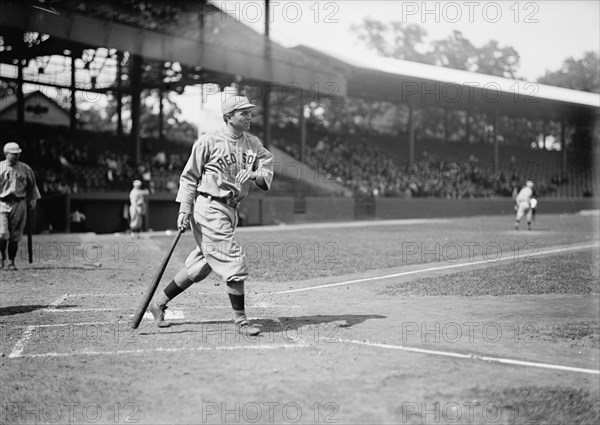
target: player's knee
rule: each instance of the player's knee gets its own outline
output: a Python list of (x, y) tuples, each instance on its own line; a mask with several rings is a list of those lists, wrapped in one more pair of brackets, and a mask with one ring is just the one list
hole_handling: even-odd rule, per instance
[(13, 243), (17, 243), (21, 241), (22, 239), (23, 233), (21, 232), (15, 232), (8, 238), (9, 242)]
[(229, 280), (231, 281), (227, 281), (227, 291), (229, 294), (236, 295), (244, 295), (244, 281), (242, 280)]
[(197, 275), (193, 280), (194, 282), (198, 282), (204, 279), (211, 273), (212, 269), (210, 266), (206, 265)]
[(209, 266), (205, 260), (198, 263), (193, 264), (186, 268), (188, 274), (191, 281), (198, 282), (202, 280), (208, 276), (213, 269)]

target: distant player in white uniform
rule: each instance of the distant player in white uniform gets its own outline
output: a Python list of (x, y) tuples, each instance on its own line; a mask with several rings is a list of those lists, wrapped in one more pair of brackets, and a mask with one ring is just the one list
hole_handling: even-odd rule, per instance
[(159, 328), (171, 326), (164, 319), (164, 313), (168, 302), (195, 283), (205, 279), (213, 270), (224, 280), (234, 314), (234, 320), (238, 332), (250, 335), (258, 335), (261, 329), (250, 324), (245, 314), (244, 283), (248, 275), (245, 258), (239, 245), (234, 239), (234, 233), (238, 223), (238, 207), (248, 193), (252, 183), (262, 190), (269, 190), (273, 177), (273, 155), (264, 147), (258, 138), (248, 133), (252, 117), (251, 109), (255, 106), (244, 97), (233, 96), (224, 100), (221, 108), (226, 127), (211, 134), (202, 135), (194, 145), (189, 159), (180, 177), (180, 185), (176, 200), (180, 204), (177, 227), (185, 230), (190, 224), (197, 246), (185, 260), (185, 265), (165, 288), (151, 303), (148, 310), (152, 313)]
[(132, 238), (139, 237), (139, 233), (142, 229), (145, 216), (147, 211), (146, 198), (150, 193), (150, 191), (146, 189), (142, 189), (142, 182), (136, 179), (133, 183), (133, 187), (129, 195), (130, 202), (129, 211), (129, 221)]
[(520, 190), (515, 199), (516, 203), (515, 209), (516, 207), (515, 229), (519, 231), (520, 224), (520, 220), (526, 215), (528, 227), (528, 230), (531, 230), (531, 223), (534, 210), (537, 204), (537, 200), (533, 199), (533, 191), (534, 183), (531, 181), (527, 181), (525, 186)]

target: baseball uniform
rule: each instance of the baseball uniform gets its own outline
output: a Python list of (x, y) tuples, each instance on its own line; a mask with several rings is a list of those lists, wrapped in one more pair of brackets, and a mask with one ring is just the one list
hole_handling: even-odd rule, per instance
[(129, 195), (130, 202), (129, 211), (129, 220), (130, 228), (132, 232), (132, 236), (134, 236), (142, 229), (144, 216), (146, 215), (146, 202), (145, 197), (151, 193), (146, 189), (142, 189), (142, 182), (136, 179), (133, 183), (133, 187)]
[(15, 269), (15, 259), (19, 242), (22, 238), (27, 216), (27, 207), (33, 208), (36, 202), (41, 196), (36, 184), (34, 172), (28, 165), (18, 160), (21, 150), (18, 144), (11, 142), (4, 145), (5, 160), (0, 163), (0, 250), (2, 257), (1, 268), (3, 268), (6, 257), (6, 251), (8, 247), (9, 269)]
[(532, 208), (530, 203), (533, 196), (533, 183), (530, 181), (528, 181), (525, 186), (521, 189), (517, 195), (515, 200), (517, 209), (515, 221), (515, 227), (518, 231), (520, 221), (522, 217), (526, 214), (527, 221), (529, 230), (531, 228), (532, 212)]
[[(273, 179), (273, 156), (262, 144), (258, 138), (246, 132), (251, 118), (250, 109), (253, 105), (244, 97), (234, 97), (224, 102), (222, 110), (227, 126), (223, 129), (204, 135), (193, 145), (190, 157), (182, 172), (176, 201), (180, 203), (179, 216), (188, 217), (197, 246), (186, 259), (185, 266), (159, 296), (150, 308), (159, 326), (168, 326), (161, 315), (166, 303), (193, 284), (202, 280), (213, 270), (224, 280), (234, 311), (234, 318), (237, 325), (249, 327), (244, 310), (244, 282), (248, 275), (245, 259), (240, 246), (234, 239), (234, 233), (238, 223), (237, 209), (248, 193), (252, 182), (262, 190), (269, 190)], [(260, 331), (253, 327), (251, 335)]]
[(189, 256), (186, 264), (191, 278), (202, 275), (207, 267), (211, 268), (227, 282), (234, 280), (243, 281), (247, 276), (246, 265), (239, 246), (233, 239), (233, 233), (238, 224), (237, 207), (249, 192), (250, 182), (240, 185), (236, 183), (236, 176), (243, 168), (249, 168), (263, 177), (264, 185), (261, 189), (269, 190), (273, 176), (273, 155), (264, 148), (258, 138), (246, 133), (236, 137), (226, 128), (211, 134), (202, 136), (198, 142), (193, 146), (191, 156), (181, 175), (179, 191), (176, 200), (180, 205), (180, 212), (193, 213), (191, 224), (197, 247)]

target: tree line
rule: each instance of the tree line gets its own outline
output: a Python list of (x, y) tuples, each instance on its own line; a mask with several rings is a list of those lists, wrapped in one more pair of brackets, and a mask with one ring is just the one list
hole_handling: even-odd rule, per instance
[[(520, 55), (514, 47), (501, 45), (497, 40), (491, 40), (478, 48), (459, 31), (453, 31), (447, 38), (426, 43), (427, 30), (417, 24), (408, 24), (392, 21), (386, 23), (366, 17), (362, 23), (351, 27), (357, 41), (382, 57), (398, 59), (512, 79), (523, 80), (518, 74), (520, 63)], [(365, 132), (374, 131), (396, 135), (406, 134), (409, 110), (406, 105), (383, 102), (373, 102), (355, 98), (332, 102), (314, 102), (310, 104), (310, 120), (319, 125), (335, 131)], [(471, 143), (492, 143), (493, 128), (490, 124), (491, 120), (483, 113), (475, 111), (469, 112), (429, 108), (416, 111), (417, 137), (422, 137), (452, 141), (466, 141), (467, 135)], [(524, 118), (514, 118), (500, 117), (499, 130), (501, 140), (529, 148), (562, 149), (560, 123), (535, 121)], [(580, 60), (572, 57), (566, 59), (560, 69), (546, 72), (544, 76), (537, 79), (537, 83), (596, 93), (600, 93), (599, 71), (600, 59), (597, 52), (586, 52)], [(273, 118), (277, 122), (296, 121), (297, 110), (280, 105)], [(590, 139), (590, 129), (581, 129), (574, 125), (567, 128), (567, 141), (574, 138)]]

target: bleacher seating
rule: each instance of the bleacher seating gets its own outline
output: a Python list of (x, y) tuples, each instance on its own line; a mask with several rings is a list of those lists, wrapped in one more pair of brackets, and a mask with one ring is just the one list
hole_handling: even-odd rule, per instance
[[(320, 128), (310, 127), (308, 132), (305, 162), (316, 169), (326, 179), (342, 184), (351, 189), (357, 198), (390, 196), (463, 198), (509, 196), (527, 180), (534, 180), (539, 195), (557, 197), (599, 196), (598, 171), (594, 169), (590, 153), (568, 153), (567, 176), (561, 176), (562, 152), (522, 148), (508, 144), (501, 145), (499, 170), (493, 163), (493, 145), (481, 143), (442, 142), (438, 140), (418, 139), (415, 145), (415, 164), (408, 164), (408, 143), (406, 136), (394, 137), (374, 133), (362, 134), (331, 134)], [(189, 155), (190, 145), (147, 139), (142, 140), (142, 165), (136, 167), (130, 166), (128, 152), (129, 140), (127, 136), (80, 131), (71, 136), (68, 131), (32, 125), (27, 127), (25, 139), (20, 141), (24, 149), (22, 159), (34, 168), (38, 176), (38, 184), (44, 193), (68, 192), (129, 191), (133, 180), (140, 177), (157, 192), (176, 192), (180, 173)], [(272, 144), (292, 156), (299, 158), (299, 131), (291, 127), (281, 128), (274, 126)], [(277, 177), (269, 196), (293, 196), (298, 199), (308, 196), (321, 195), (315, 189), (298, 181), (289, 182)], [(5, 138), (16, 140), (16, 127), (8, 125)], [(161, 158), (157, 158), (158, 152), (165, 152)]]

